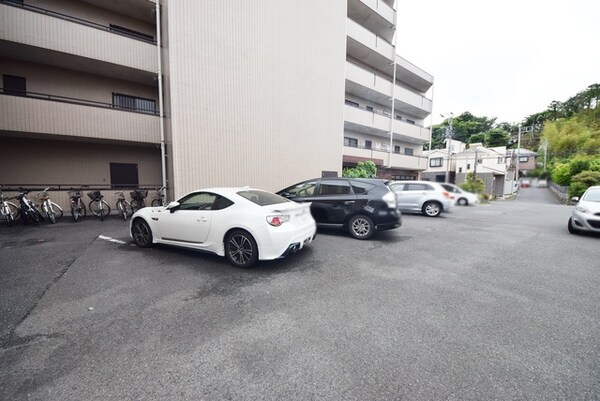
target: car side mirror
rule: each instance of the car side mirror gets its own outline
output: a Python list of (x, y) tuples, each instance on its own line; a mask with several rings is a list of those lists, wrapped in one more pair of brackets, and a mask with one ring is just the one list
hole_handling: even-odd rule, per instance
[(175, 201), (171, 202), (167, 205), (167, 210), (168, 210), (172, 213), (173, 213), (179, 208), (180, 204), (179, 202)]
[(571, 199), (571, 203), (574, 204), (579, 202), (579, 197), (572, 197)]

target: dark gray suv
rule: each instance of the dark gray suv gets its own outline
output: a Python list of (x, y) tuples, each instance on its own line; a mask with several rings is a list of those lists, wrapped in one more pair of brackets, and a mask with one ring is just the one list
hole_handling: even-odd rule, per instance
[(382, 180), (376, 179), (348, 178), (318, 178), (298, 183), (276, 193), (297, 202), (311, 202), (311, 213), (318, 226), (325, 227), (338, 227), (346, 229), (353, 238), (360, 239), (369, 239), (378, 231), (396, 228), (401, 226), (401, 214), (398, 207), (395, 193)]

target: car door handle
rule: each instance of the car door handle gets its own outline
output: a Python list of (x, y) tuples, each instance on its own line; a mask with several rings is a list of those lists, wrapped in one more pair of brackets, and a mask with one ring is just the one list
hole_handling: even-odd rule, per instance
[(354, 201), (345, 201), (344, 204), (348, 205), (353, 204), (356, 202)]

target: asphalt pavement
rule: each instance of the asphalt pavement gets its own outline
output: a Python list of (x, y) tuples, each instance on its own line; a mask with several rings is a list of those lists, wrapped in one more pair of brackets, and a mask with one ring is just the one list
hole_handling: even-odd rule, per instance
[(513, 201), (497, 201), (473, 207), (458, 207), (438, 219), (406, 214), (401, 228), (377, 234), (371, 241), (357, 241), (340, 232), (322, 229), (312, 245), (284, 260), (262, 263), (255, 269), (239, 270), (217, 256), (159, 246), (141, 250), (129, 242), (126, 223), (113, 218), (101, 222), (90, 218), (76, 224), (64, 219), (56, 225), (0, 227), (1, 293), (0, 400), (280, 400), (600, 400), (600, 294), (600, 266), (597, 259), (599, 236), (571, 236), (565, 228), (571, 207), (558, 204), (547, 189), (526, 188)]

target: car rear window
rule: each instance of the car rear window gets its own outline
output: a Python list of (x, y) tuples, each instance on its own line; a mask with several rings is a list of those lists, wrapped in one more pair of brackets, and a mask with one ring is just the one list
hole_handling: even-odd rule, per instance
[(291, 201), (276, 194), (264, 191), (256, 190), (246, 190), (237, 192), (238, 195), (260, 206), (264, 206), (287, 202)]

